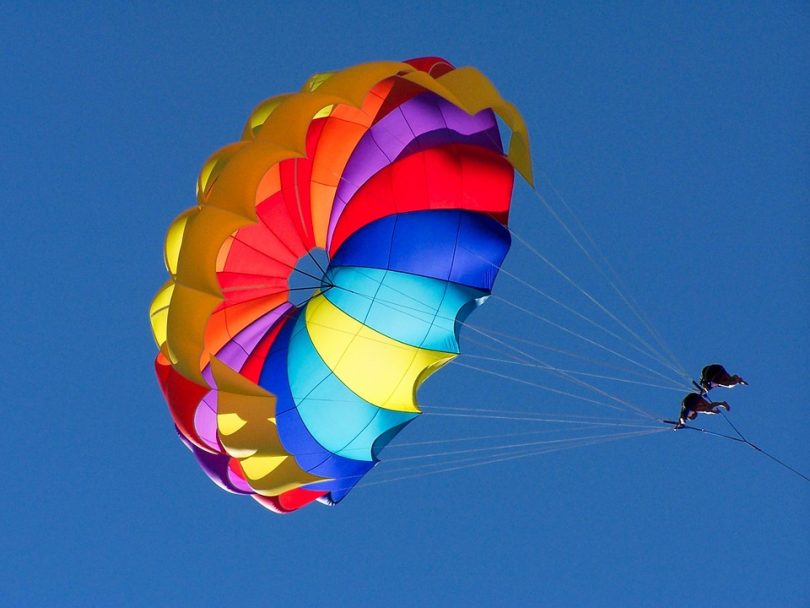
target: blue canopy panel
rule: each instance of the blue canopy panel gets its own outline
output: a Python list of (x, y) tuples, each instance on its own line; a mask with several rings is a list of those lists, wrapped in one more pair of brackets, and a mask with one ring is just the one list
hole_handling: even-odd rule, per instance
[(358, 450), (350, 457), (335, 454), (315, 439), (302, 418), (290, 389), (291, 383), (288, 371), (288, 362), (291, 338), (295, 335), (306, 334), (305, 327), (297, 322), (304, 319), (299, 310), (282, 328), (267, 356), (258, 382), (263, 388), (276, 395), (276, 421), (280, 438), (285, 449), (293, 456), (300, 467), (313, 474), (335, 480), (306, 486), (309, 489), (330, 491), (330, 500), (337, 502), (375, 465), (374, 458), (366, 459), (355, 457), (363, 452)]
[(428, 277), (374, 268), (362, 268), (350, 266), (341, 266), (329, 269), (326, 278), (332, 286), (324, 292), (325, 297), (334, 305), (353, 318), (380, 333), (400, 342), (416, 347), (438, 351), (458, 353), (457, 319), (459, 312), (471, 302), (486, 296), (486, 291)]
[(508, 251), (511, 241), (508, 229), (495, 220), (481, 213), (452, 209), (437, 209), (389, 215), (374, 221), (358, 230), (343, 243), (331, 260), (330, 270), (342, 266), (364, 267), (390, 270), (448, 281), (490, 292), (499, 269)]

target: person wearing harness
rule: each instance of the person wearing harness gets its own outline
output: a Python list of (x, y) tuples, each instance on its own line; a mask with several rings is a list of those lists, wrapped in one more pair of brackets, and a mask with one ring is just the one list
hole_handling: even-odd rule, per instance
[(730, 407), (728, 403), (724, 401), (720, 401), (714, 402), (709, 400), (703, 395), (695, 392), (691, 392), (686, 395), (682, 401), (678, 423), (674, 426), (675, 430), (683, 428), (688, 420), (693, 420), (697, 417), (698, 413), (713, 414), (718, 414), (723, 409), (730, 412)]
[(699, 384), (704, 394), (710, 390), (717, 387), (732, 388), (738, 384), (749, 385), (741, 376), (729, 374), (723, 366), (719, 364), (712, 364), (703, 368)]

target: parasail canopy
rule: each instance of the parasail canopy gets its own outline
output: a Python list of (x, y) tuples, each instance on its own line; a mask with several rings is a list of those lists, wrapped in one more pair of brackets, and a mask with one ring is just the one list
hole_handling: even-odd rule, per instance
[[(384, 446), (420, 413), (415, 393), (425, 378), (459, 354), (459, 332), (465, 317), (488, 297), (511, 242), (507, 223), (515, 169), (532, 182), (527, 134), (521, 116), (479, 71), (431, 57), (402, 62), (376, 62), (311, 77), (299, 93), (273, 97), (260, 104), (249, 117), (241, 140), (216, 152), (205, 164), (198, 179), (197, 205), (174, 220), (165, 239), (165, 262), (171, 277), (154, 298), (150, 312), (153, 333), (160, 350), (156, 360), (157, 373), (179, 436), (214, 482), (232, 493), (247, 494), (275, 512), (289, 512), (314, 501), (336, 504), (378, 463)], [(329, 262), (314, 274), (301, 265), (321, 249)], [(296, 275), (309, 277), (313, 291), (304, 299), (294, 297)], [(508, 153), (504, 153), (497, 116), (511, 131)]]

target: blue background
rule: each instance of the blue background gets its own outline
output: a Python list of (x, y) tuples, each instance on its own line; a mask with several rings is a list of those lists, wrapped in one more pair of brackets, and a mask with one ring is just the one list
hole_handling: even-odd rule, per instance
[[(810, 603), (809, 484), (747, 447), (702, 433), (672, 432), (360, 488), (335, 509), (315, 505), (286, 518), (213, 487), (177, 439), (151, 369), (155, 349), (146, 320), (149, 301), (165, 279), (161, 242), (171, 218), (194, 203), (195, 176), (210, 152), (238, 138), (249, 111), (266, 96), (297, 89), (310, 74), (366, 61), (435, 55), (480, 68), (523, 113), (530, 128), (540, 191), (551, 202), (558, 188), (616, 268), (625, 286), (689, 371), (719, 359), (752, 383), (729, 394), (733, 422), (754, 441), (803, 472), (808, 472), (808, 256), (810, 11), (805, 3), (614, 3), (510, 3), (474, 8), (472, 3), (291, 3), (108, 6), (6, 3), (0, 27), (3, 264), (4, 306), (2, 369), (4, 402), (0, 604), (9, 605), (277, 605), (806, 606)], [(548, 393), (454, 365), (435, 377), (420, 394), (423, 402), (528, 410), (553, 402)], [(528, 186), (517, 187), (512, 225), (581, 282), (608, 300), (611, 295), (587, 261), (550, 235), (553, 224)], [(494, 299), (470, 319), (477, 325), (554, 342), (552, 334)], [(447, 419), (423, 417), (407, 428), (403, 442), (481, 431), (451, 429)], [(629, 392), (657, 417), (677, 415), (677, 392)], [(548, 272), (516, 245), (505, 268), (543, 286)], [(494, 291), (537, 312), (546, 304), (501, 276)], [(698, 422), (720, 433), (730, 429), (717, 417)]]

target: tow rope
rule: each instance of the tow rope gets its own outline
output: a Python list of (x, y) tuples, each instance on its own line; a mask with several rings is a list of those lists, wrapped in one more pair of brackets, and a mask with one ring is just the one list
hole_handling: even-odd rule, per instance
[(742, 434), (723, 412), (720, 412), (724, 419), (735, 432), (737, 437), (730, 435), (716, 432), (700, 427), (686, 425), (682, 425), (676, 421), (665, 419), (658, 419), (660, 422), (674, 426), (675, 430), (686, 429), (708, 434), (716, 436), (740, 443), (744, 443), (756, 451), (764, 455), (783, 467), (792, 472), (806, 481), (810, 482), (810, 477), (799, 471), (776, 457), (750, 441)]

